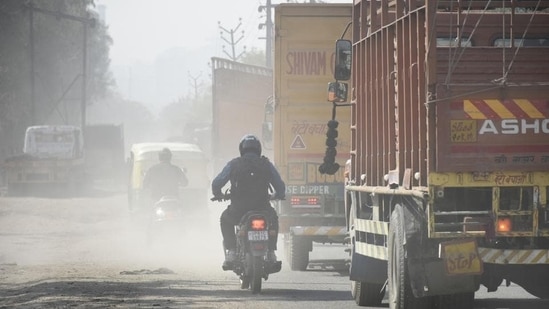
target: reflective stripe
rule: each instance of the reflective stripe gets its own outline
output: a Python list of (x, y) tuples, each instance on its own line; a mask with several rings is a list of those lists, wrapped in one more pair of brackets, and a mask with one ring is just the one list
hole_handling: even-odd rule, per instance
[(467, 114), (469, 118), (478, 120), (489, 119), (543, 119), (548, 117), (549, 115), (546, 115), (546, 110), (544, 106), (545, 102), (533, 101), (522, 99), (506, 100), (504, 101), (496, 99), (486, 99), (482, 100), (463, 100), (463, 111)]
[(370, 233), (384, 235), (388, 235), (389, 226), (389, 222), (376, 221), (361, 219), (355, 219), (355, 230), (357, 231)]
[(356, 253), (374, 258), (382, 260), (388, 260), (388, 252), (387, 247), (383, 246), (378, 246), (357, 241), (355, 243), (355, 247)]
[(336, 226), (338, 227), (328, 226), (308, 226), (310, 227), (293, 226), (291, 229), (292, 234), (301, 236), (303, 235), (312, 236), (316, 235), (339, 236), (343, 236), (347, 234), (346, 227), (342, 227)]
[(539, 250), (522, 250), (500, 249), (483, 248), (479, 247), (478, 251), (484, 263), (501, 264), (549, 264), (549, 250), (545, 249)]

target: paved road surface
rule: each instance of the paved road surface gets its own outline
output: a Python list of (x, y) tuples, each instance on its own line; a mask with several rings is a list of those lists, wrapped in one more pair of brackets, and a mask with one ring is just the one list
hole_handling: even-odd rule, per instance
[[(304, 272), (292, 272), (283, 259), (283, 270), (264, 281), (261, 295), (253, 295), (247, 290), (240, 290), (238, 279), (232, 272), (223, 272), (220, 265), (223, 259), (217, 218), (224, 207), (218, 204), (210, 206), (208, 220), (197, 222), (187, 232), (187, 238), (179, 235), (153, 245), (147, 244), (146, 217), (128, 214), (125, 194), (88, 198), (60, 199), (22, 198), (0, 198), (0, 308), (259, 308), (357, 308), (350, 294), (350, 284), (345, 267), (330, 265), (323, 267), (317, 265)], [(494, 293), (485, 293), (485, 287), (478, 292), (475, 308), (498, 309), (549, 308), (549, 302), (534, 298), (519, 287), (512, 285)], [(316, 245), (310, 259), (328, 258), (341, 260), (347, 257), (341, 246)], [(380, 309), (389, 307), (385, 299)], [(279, 252), (279, 259), (285, 255)]]

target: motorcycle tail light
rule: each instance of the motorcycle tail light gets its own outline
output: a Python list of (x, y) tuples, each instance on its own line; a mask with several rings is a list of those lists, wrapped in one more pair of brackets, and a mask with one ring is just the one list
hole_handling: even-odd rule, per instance
[(251, 229), (254, 230), (263, 230), (266, 228), (266, 224), (264, 219), (253, 219), (251, 222)]

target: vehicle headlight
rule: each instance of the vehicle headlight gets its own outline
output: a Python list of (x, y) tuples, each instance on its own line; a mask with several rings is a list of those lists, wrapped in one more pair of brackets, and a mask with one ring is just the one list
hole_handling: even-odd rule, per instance
[(165, 212), (162, 208), (158, 208), (156, 211), (156, 217), (159, 219), (164, 219), (166, 217), (166, 213)]

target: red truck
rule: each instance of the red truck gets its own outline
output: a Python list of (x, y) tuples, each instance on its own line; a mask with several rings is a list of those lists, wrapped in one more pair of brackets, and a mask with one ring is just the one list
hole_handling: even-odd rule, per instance
[(212, 57), (213, 94), (211, 142), (211, 152), (214, 175), (220, 172), (224, 165), (233, 158), (239, 155), (238, 146), (241, 139), (245, 134), (253, 134), (262, 140), (263, 147), (263, 154), (270, 158), (272, 153), (272, 137), (270, 131), (264, 126), (266, 114), (267, 99), (272, 93), (272, 69), (264, 67), (246, 64), (221, 58)]
[[(352, 41), (339, 40), (336, 44), (336, 82), (329, 88), (346, 90), (344, 81), (349, 79), (349, 96), (352, 114), (350, 159), (346, 167), (346, 205), (347, 227), (350, 239), (352, 294), (358, 305), (378, 306), (387, 288), (390, 308), (473, 308), (474, 294), (482, 283), (489, 292), (497, 290), (503, 281), (516, 283), (537, 297), (549, 299), (549, 56), (549, 2), (508, 0), (500, 1), (383, 1), (356, 0), (353, 5)], [(347, 92), (341, 91), (334, 97), (343, 98)]]

